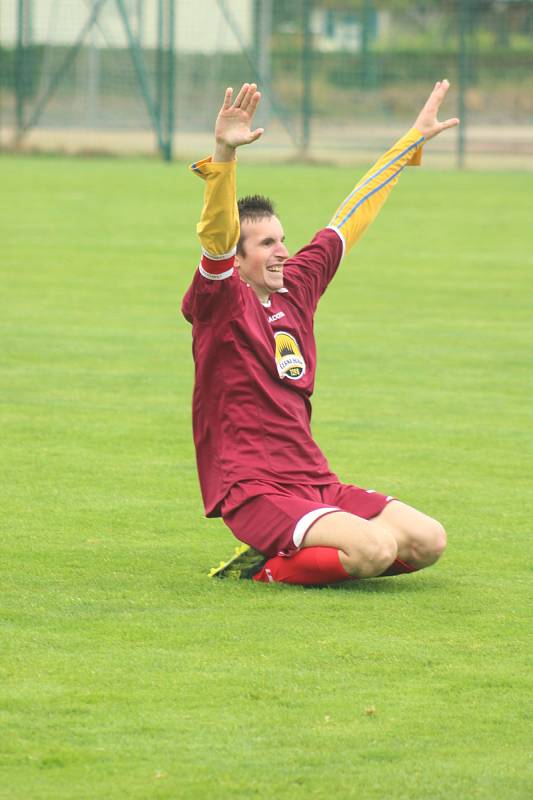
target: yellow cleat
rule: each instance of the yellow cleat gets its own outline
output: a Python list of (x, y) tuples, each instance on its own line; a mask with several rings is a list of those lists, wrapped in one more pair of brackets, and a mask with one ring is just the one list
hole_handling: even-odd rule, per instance
[(209, 577), (213, 577), (218, 571), (220, 569), (225, 565), (225, 562), (221, 562), (219, 567), (212, 567), (209, 571)]
[(227, 562), (221, 561), (218, 567), (211, 568), (207, 576), (211, 577), (241, 579), (251, 579), (262, 567), (267, 559), (263, 554), (246, 544), (241, 544), (235, 548), (234, 555)]

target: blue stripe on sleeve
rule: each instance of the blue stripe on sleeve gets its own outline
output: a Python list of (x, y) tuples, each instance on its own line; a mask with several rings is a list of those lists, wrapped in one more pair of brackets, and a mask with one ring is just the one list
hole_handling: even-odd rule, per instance
[(380, 175), (385, 170), (394, 164), (399, 159), (405, 155), (412, 149), (417, 147), (423, 142), (425, 137), (423, 136), (414, 143), (410, 145), (395, 157), (392, 159), (379, 170), (373, 174), (362, 184), (358, 184), (350, 194), (345, 199), (336, 213), (334, 219), (340, 214), (345, 206), (353, 196), (357, 192), (363, 188), (371, 181)]
[(379, 191), (383, 188), (398, 175), (404, 169), (406, 165), (403, 165), (385, 181), (371, 191), (357, 202), (340, 223), (338, 223), (337, 227), (341, 228), (344, 223), (348, 221), (355, 211), (367, 200), (374, 194)]

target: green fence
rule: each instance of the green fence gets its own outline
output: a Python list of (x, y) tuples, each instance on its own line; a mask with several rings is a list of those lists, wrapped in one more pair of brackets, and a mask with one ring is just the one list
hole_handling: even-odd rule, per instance
[(409, 124), (434, 81), (445, 76), (453, 83), (447, 110), (463, 119), (459, 134), (448, 139), (446, 154), (462, 166), (480, 156), (499, 162), (514, 160), (527, 166), (533, 159), (533, 0), (453, 0), (412, 4), (401, 0), (328, 0), (202, 0), (3, 0), (0, 34), (0, 121), (3, 147), (52, 147), (66, 140), (72, 149), (159, 152), (167, 159), (188, 155), (207, 140), (224, 87), (254, 78), (265, 93), (261, 121), (268, 129), (263, 151), (271, 156), (343, 158), (389, 140), (392, 132)]

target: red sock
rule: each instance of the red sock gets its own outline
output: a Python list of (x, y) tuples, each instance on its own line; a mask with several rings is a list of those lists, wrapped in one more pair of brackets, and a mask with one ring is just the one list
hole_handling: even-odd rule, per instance
[(260, 571), (252, 579), (262, 582), (282, 582), (301, 585), (326, 585), (340, 582), (356, 578), (347, 573), (340, 561), (339, 552), (336, 548), (324, 547), (310, 547), (298, 551), (289, 557), (285, 556), (276, 556), (268, 560)]
[(388, 569), (379, 576), (378, 577), (390, 576), (409, 573), (417, 571), (417, 567), (411, 565), (405, 562), (398, 558), (390, 565)]

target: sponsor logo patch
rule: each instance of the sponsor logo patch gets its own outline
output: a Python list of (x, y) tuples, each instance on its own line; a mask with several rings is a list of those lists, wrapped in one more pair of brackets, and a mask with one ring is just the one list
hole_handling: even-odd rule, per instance
[(268, 323), (272, 323), (281, 318), (285, 316), (285, 314), (282, 310), (268, 317)]
[(287, 378), (291, 380), (298, 380), (304, 376), (306, 369), (306, 364), (296, 340), (291, 334), (285, 331), (278, 331), (274, 332), (276, 348), (275, 355), (278, 372), (280, 379)]

